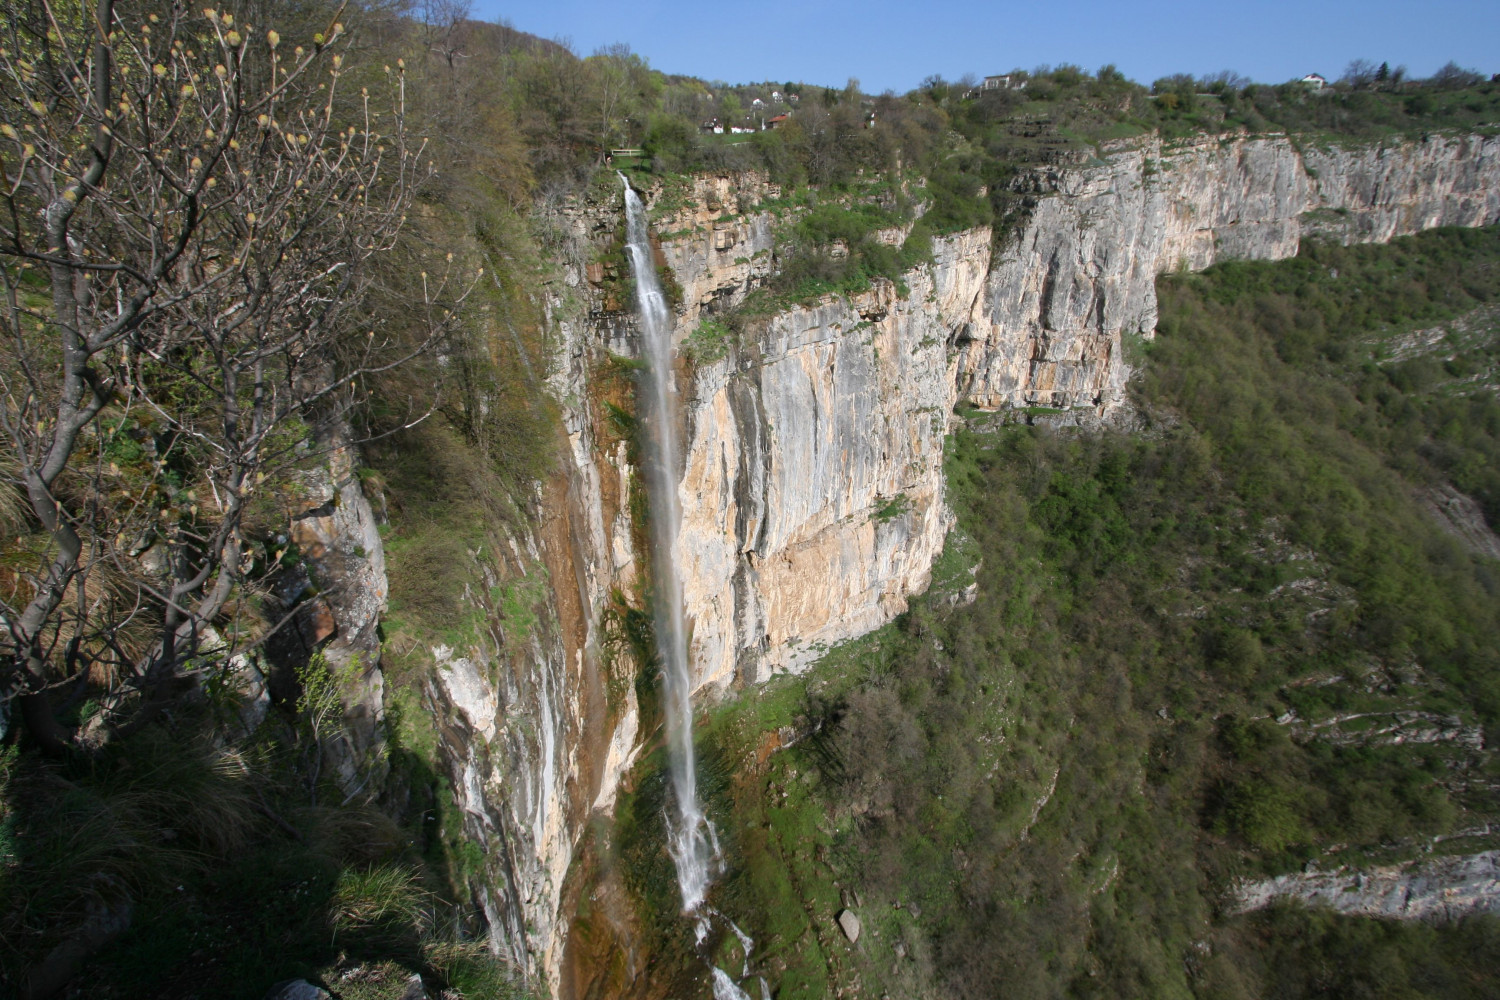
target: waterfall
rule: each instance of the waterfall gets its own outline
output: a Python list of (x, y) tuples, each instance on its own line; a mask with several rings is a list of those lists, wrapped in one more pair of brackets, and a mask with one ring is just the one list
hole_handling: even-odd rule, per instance
[(675, 864), (685, 913), (695, 913), (704, 900), (718, 854), (716, 833), (704, 814), (697, 796), (692, 710), (681, 587), (673, 554), (681, 520), (677, 478), (679, 464), (672, 366), (672, 318), (657, 276), (643, 203), (622, 174), (627, 215), (627, 247), (630, 257), (642, 337), (643, 369), (640, 421), (651, 511), (650, 537), (654, 591), (653, 607), (656, 644), (663, 677), (664, 709), (675, 811), (666, 818), (669, 850)]
[(715, 966), (711, 971), (714, 1000), (752, 1000), (748, 993), (739, 987), (731, 977)]

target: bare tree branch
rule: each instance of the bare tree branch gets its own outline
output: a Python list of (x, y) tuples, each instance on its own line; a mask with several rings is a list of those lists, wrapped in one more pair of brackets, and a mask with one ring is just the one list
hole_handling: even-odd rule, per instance
[[(41, 0), (42, 24), (11, 26), (0, 50), (0, 266), (5, 294), (0, 331), (0, 422), (38, 534), (39, 560), (4, 605), (0, 699), (19, 699), (28, 728), (45, 748), (61, 753), (73, 738), (53, 718), (46, 691), (103, 661), (129, 663), (126, 691), (140, 694), (136, 711), (149, 713), (231, 599), (255, 585), (244, 525), (247, 504), (259, 488), (310, 456), (315, 427), (339, 420), (357, 403), (360, 379), (410, 362), (443, 340), (478, 276), (434, 275), (421, 307), (426, 328), (402, 338), (364, 330), (359, 306), (371, 286), (365, 263), (395, 246), (419, 183), (423, 147), (406, 136), (404, 63), (387, 72), (385, 98), (341, 87), (348, 46), (339, 8), (325, 29), (300, 45), (217, 12), (126, 15), (104, 0), (74, 24), (49, 0)], [(163, 556), (150, 572), (129, 552), (144, 538)]]

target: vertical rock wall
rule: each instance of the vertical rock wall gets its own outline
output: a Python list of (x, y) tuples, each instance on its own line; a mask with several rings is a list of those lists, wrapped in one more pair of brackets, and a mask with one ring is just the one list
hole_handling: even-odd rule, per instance
[[(1275, 137), (1166, 145), (1154, 140), (1120, 145), (1095, 162), (1053, 174), (1028, 223), (993, 257), (987, 229), (937, 240), (933, 262), (907, 275), (904, 298), (890, 284), (777, 314), (722, 359), (678, 371), (687, 433), (680, 491), (685, 515), (678, 551), (691, 629), (691, 657), (699, 686), (719, 690), (804, 666), (829, 644), (879, 626), (924, 587), (951, 519), (944, 502), (941, 449), (954, 403), (1082, 407), (1104, 415), (1124, 402), (1126, 337), (1150, 337), (1156, 324), (1155, 276), (1232, 257), (1273, 259), (1291, 255), (1306, 231), (1371, 241), (1440, 224), (1480, 225), (1500, 218), (1500, 150), (1493, 139), (1441, 139), (1360, 150), (1310, 149)], [(497, 530), (483, 563), (489, 587), (539, 586), (550, 610), (521, 643), (494, 632), (490, 649), (438, 650), (430, 695), (467, 833), (484, 850), (484, 892), (495, 945), (556, 991), (568, 921), (565, 875), (592, 812), (609, 809), (642, 735), (632, 687), (607, 676), (600, 648), (610, 591), (633, 582), (628, 451), (602, 431), (594, 381), (608, 352), (632, 354), (633, 324), (600, 287), (595, 256), (621, 223), (616, 207), (605, 202), (566, 211), (559, 281), (546, 290), (554, 355), (549, 387), (563, 414), (562, 469), (532, 501), (533, 524)], [(678, 337), (688, 336), (704, 314), (737, 304), (773, 271), (773, 218), (760, 206), (780, 192), (758, 175), (695, 178), (686, 189), (649, 192), (662, 256), (681, 288)]]
[(943, 440), (955, 397), (947, 342), (973, 320), (988, 262), (990, 233), (982, 229), (939, 241), (934, 262), (908, 274), (909, 295), (901, 297), (890, 282), (877, 282), (868, 292), (784, 311), (722, 360), (698, 369), (685, 396), (689, 434), (681, 491), (684, 518), (678, 556), (691, 631), (691, 658), (699, 684), (725, 687), (736, 679), (751, 682), (807, 664), (831, 644), (869, 631), (905, 609), (907, 596), (923, 590), (951, 520), (943, 499)]
[(1351, 148), (1302, 144), (1285, 136), (1164, 142), (1155, 139), (1117, 144), (1101, 161), (1056, 172), (1026, 225), (1006, 243), (989, 277), (985, 319), (958, 345), (960, 394), (979, 406), (1034, 405), (1107, 411), (1121, 403), (1127, 371), (1122, 350), (1125, 337), (1151, 337), (1156, 323), (1155, 277), (1176, 269), (1197, 270), (1224, 259), (1281, 259), (1296, 254), (1303, 234), (1316, 234), (1346, 242), (1382, 241), (1441, 225), (1483, 226), (1500, 220), (1500, 139), (1459, 136)]
[(383, 548), (375, 515), (356, 475), (356, 455), (348, 429), (341, 424), (332, 432), (327, 462), (306, 479), (310, 499), (322, 502), (292, 519), (288, 536), (303, 555), (309, 574), (329, 608), (333, 633), (322, 648), (328, 668), (337, 679), (343, 705), (342, 738), (328, 749), (340, 785), (350, 798), (371, 797), (385, 776), (383, 717), (384, 678), (380, 668), (380, 615), (385, 611), (388, 591)]
[[(580, 320), (576, 294), (582, 272), (581, 249), (563, 270), (572, 280), (548, 292), (550, 338), (554, 346), (549, 391), (561, 404), (560, 468), (525, 505), (532, 515), (525, 523), (492, 525), (487, 551), (473, 554), (485, 586), (469, 598), (484, 609), (489, 641), (469, 650), (436, 647), (428, 695), (440, 724), (440, 740), (467, 838), (483, 850), (483, 875), (475, 895), (489, 922), (492, 947), (556, 994), (567, 934), (566, 877), (578, 843), (595, 810), (610, 810), (622, 778), (639, 748), (639, 717), (634, 685), (610, 676), (602, 645), (610, 589), (627, 584), (634, 574), (624, 480), (628, 476), (623, 447), (602, 454), (589, 381), (601, 354), (600, 330)], [(506, 631), (506, 602), (536, 610), (535, 621), (523, 616)]]

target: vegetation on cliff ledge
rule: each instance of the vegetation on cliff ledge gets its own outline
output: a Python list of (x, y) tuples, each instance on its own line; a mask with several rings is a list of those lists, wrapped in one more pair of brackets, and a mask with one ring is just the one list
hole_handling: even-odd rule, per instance
[[(974, 423), (952, 439), (947, 468), (967, 565), (977, 564), (978, 598), (952, 608), (966, 574), (948, 572), (894, 624), (832, 652), (804, 678), (785, 678), (712, 714), (700, 740), (732, 866), (712, 901), (758, 941), (750, 967), (785, 998), (837, 995), (1188, 997), (1492, 996), (1500, 922), (1481, 916), (1438, 927), (1330, 915), (1287, 905), (1234, 917), (1227, 893), (1244, 876), (1418, 857), (1441, 835), (1445, 853), (1492, 849), (1500, 703), (1496, 561), (1468, 549), (1427, 498), (1454, 485), (1473, 495), (1495, 524), (1500, 230), (1440, 230), (1377, 247), (1308, 246), (1293, 261), (1231, 264), (1161, 280), (1162, 323), (1134, 397), (1150, 428), (1134, 435)], [(1385, 726), (1402, 718), (1435, 719), (1462, 738), (1429, 739)], [(845, 906), (857, 911), (865, 931), (851, 947), (832, 919)]]
[[(532, 441), (548, 425), (534, 302), (516, 291), (542, 268), (530, 220), (528, 165), (501, 113), (475, 100), (478, 76), (460, 79), (428, 44), (436, 30), (377, 10), (256, 4), (219, 9), (36, 2), (11, 6), (0, 33), (0, 152), (8, 204), (0, 231), (1, 330), (0, 579), (0, 992), (42, 998), (71, 985), (72, 996), (261, 995), (277, 980), (309, 976), (352, 996), (404, 990), (413, 972), (468, 996), (506, 994), (511, 972), (490, 954), (469, 885), (487, 878), (453, 813), (423, 674), (400, 669), (415, 645), (477, 628), (462, 602), (464, 561), (424, 567), (399, 552), (413, 535), (444, 556), (467, 554), (428, 526), (474, 507), (474, 493), (513, 516), (547, 463)], [(377, 505), (399, 507), (390, 627), (402, 648), (382, 658), (376, 622), (334, 621), (342, 590), (374, 554), (295, 530), (331, 519), (357, 476)], [(351, 447), (378, 441), (398, 452), (439, 443), (419, 472), (470, 471), (459, 504), (431, 489), (415, 513), (412, 464), (372, 449), (386, 476), (355, 468)]]

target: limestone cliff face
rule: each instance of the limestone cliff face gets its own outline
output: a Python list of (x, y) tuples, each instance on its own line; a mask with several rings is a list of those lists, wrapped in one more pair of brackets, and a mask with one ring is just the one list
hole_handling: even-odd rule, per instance
[(690, 656), (699, 685), (726, 686), (736, 679), (753, 682), (808, 663), (830, 644), (871, 630), (905, 609), (907, 597), (922, 590), (951, 520), (944, 502), (942, 471), (943, 440), (955, 398), (947, 341), (973, 319), (987, 263), (990, 233), (983, 229), (940, 241), (932, 264), (911, 272), (905, 299), (886, 281), (853, 298), (833, 298), (778, 314), (759, 334), (722, 360), (699, 369), (687, 393), (688, 448), (680, 489), (684, 520), (676, 551), (692, 633)]
[(675, 203), (663, 204), (672, 194), (658, 191), (654, 200), (653, 227), (656, 233), (665, 235), (661, 245), (664, 261), (683, 292), (676, 322), (680, 331), (691, 331), (705, 312), (735, 307), (770, 275), (774, 266), (773, 216), (759, 209), (761, 202), (780, 196), (780, 187), (753, 173), (694, 176), (690, 191), (676, 193)]
[[(1096, 161), (1049, 176), (1029, 221), (992, 256), (991, 234), (983, 229), (938, 240), (932, 262), (907, 275), (908, 296), (888, 284), (774, 315), (719, 360), (678, 369), (685, 433), (680, 488), (685, 521), (677, 545), (697, 685), (713, 691), (803, 667), (828, 645), (877, 627), (925, 587), (950, 520), (944, 501), (941, 449), (954, 403), (1080, 407), (1105, 415), (1124, 402), (1126, 338), (1151, 336), (1156, 323), (1155, 277), (1162, 271), (1235, 257), (1275, 259), (1294, 253), (1302, 234), (1316, 230), (1349, 240), (1379, 239), (1442, 223), (1477, 224), (1500, 219), (1500, 156), (1494, 140), (1446, 139), (1359, 151), (1305, 149), (1275, 137), (1166, 145), (1154, 140), (1120, 145)], [(481, 556), (485, 589), (531, 588), (542, 611), (526, 635), (517, 635), (488, 596), (475, 593), (492, 627), (479, 649), (435, 649), (430, 701), (442, 722), (443, 751), (469, 836), (485, 852), (479, 897), (490, 919), (493, 944), (557, 992), (569, 919), (567, 870), (594, 810), (609, 810), (644, 735), (631, 684), (609, 676), (603, 645), (611, 590), (629, 591), (639, 572), (632, 541), (629, 449), (608, 427), (599, 395), (609, 353), (634, 354), (635, 326), (598, 257), (623, 222), (619, 205), (606, 197), (559, 212), (558, 280), (540, 292), (549, 309), (550, 388), (562, 415), (561, 469), (528, 503), (530, 523), (497, 529)], [(660, 253), (681, 291), (677, 335), (688, 336), (704, 314), (738, 304), (773, 272), (773, 222), (763, 203), (780, 193), (760, 175), (698, 177), (685, 187), (647, 191)]]
[(1360, 870), (1343, 867), (1330, 871), (1310, 871), (1245, 882), (1236, 887), (1230, 904), (1239, 913), (1265, 908), (1280, 899), (1296, 899), (1313, 906), (1327, 907), (1343, 914), (1412, 920), (1453, 920), (1476, 913), (1500, 913), (1500, 852), (1492, 850), (1466, 856), (1452, 856)]
[(959, 393), (970, 402), (987, 409), (1009, 405), (1113, 406), (1122, 399), (1127, 371), (1120, 358), (1121, 334), (1148, 332), (1155, 324), (1154, 280), (1162, 227), (1160, 200), (1143, 175), (1144, 153), (1130, 149), (1097, 167), (1064, 171), (1052, 181), (1056, 191), (1040, 199), (1025, 227), (1005, 247), (988, 276), (981, 313), (956, 341)]
[(543, 487), (551, 506), (535, 523), (500, 540), (505, 547), (479, 563), (487, 589), (528, 603), (537, 615), (508, 622), (501, 608), (484, 601), (490, 641), (465, 651), (439, 646), (431, 650), (435, 667), (427, 692), (440, 720), (439, 736), (467, 839), (484, 850), (483, 875), (472, 888), (488, 920), (492, 948), (554, 991), (566, 924), (562, 902), (565, 876), (577, 841), (604, 787), (612, 794), (629, 759), (613, 759), (607, 750), (618, 727), (628, 754), (636, 740), (634, 692), (627, 688), (619, 705), (611, 705), (581, 601), (590, 569), (573, 561), (577, 507), (570, 509), (561, 480)]
[[(324, 764), (349, 799), (373, 800), (386, 776), (384, 717), (384, 678), (381, 668), (380, 616), (386, 609), (388, 590), (383, 548), (375, 514), (356, 474), (357, 456), (348, 424), (336, 419), (318, 428), (309, 446), (319, 459), (293, 474), (284, 498), (293, 509), (284, 539), (300, 558), (276, 576), (266, 600), (267, 617), (274, 622), (286, 614), (291, 620), (268, 636), (263, 659), (258, 655), (234, 658), (240, 675), (236, 683), (250, 700), (240, 713), (248, 733), (256, 727), (270, 709), (271, 695), (294, 702), (298, 695), (298, 675), (317, 656), (330, 675), (340, 703), (339, 720), (319, 731)], [(258, 662), (270, 666), (270, 678), (262, 676)]]
[[(902, 299), (891, 285), (774, 318), (759, 338), (719, 362), (680, 376), (689, 433), (682, 487), (687, 518), (679, 541), (698, 684), (718, 687), (802, 665), (827, 644), (872, 628), (902, 610), (909, 595), (922, 589), (949, 523), (941, 475), (942, 439), (955, 397), (946, 344), (955, 330), (973, 320), (988, 263), (989, 232), (974, 232), (940, 242), (932, 265), (910, 276), (910, 295)], [(487, 552), (474, 554), (484, 584), (469, 598), (485, 610), (486, 641), (469, 649), (435, 648), (428, 696), (440, 723), (440, 742), (467, 837), (484, 851), (483, 873), (475, 884), (495, 948), (557, 993), (570, 923), (565, 875), (592, 813), (609, 810), (643, 739), (633, 685), (609, 676), (603, 645), (611, 591), (630, 592), (638, 572), (628, 498), (633, 470), (624, 441), (611, 440), (597, 395), (609, 353), (634, 354), (634, 319), (610, 305), (610, 293), (589, 280), (594, 255), (621, 222), (617, 205), (578, 205), (560, 220), (569, 233), (556, 286), (548, 290), (552, 360), (548, 391), (559, 401), (565, 438), (562, 468), (533, 501), (530, 523), (496, 527)], [(684, 337), (701, 311), (739, 302), (771, 268), (770, 219), (754, 207), (776, 190), (752, 176), (699, 179), (673, 212), (657, 213), (661, 255), (683, 290), (677, 330)], [(523, 636), (508, 632), (493, 593), (517, 589), (541, 596), (539, 616)]]
[[(629, 584), (636, 571), (626, 499), (629, 471), (624, 443), (605, 444), (595, 393), (605, 350), (628, 337), (620, 318), (605, 315), (601, 296), (590, 292), (586, 277), (595, 245), (608, 240), (620, 217), (614, 208), (594, 206), (556, 220), (564, 232), (555, 282), (538, 289), (552, 354), (540, 367), (560, 415), (558, 440), (535, 443), (558, 453), (557, 469), (528, 496), (512, 497), (515, 516), (486, 522), (483, 542), (468, 554), (463, 614), (481, 624), (462, 647), (438, 645), (419, 654), (431, 665), (423, 694), (436, 724), (440, 760), (473, 855), (466, 859), (468, 889), (486, 919), (491, 947), (550, 995), (557, 995), (568, 926), (567, 875), (580, 839), (596, 811), (608, 811), (641, 742), (636, 694), (628, 678), (611, 677), (602, 639), (610, 591)], [(337, 451), (329, 471), (320, 470), (304, 491), (321, 505), (294, 522), (294, 533), (315, 560), (343, 559), (345, 588), (332, 599), (338, 634), (327, 647), (330, 663), (376, 662), (380, 645), (374, 629), (386, 595), (383, 544), (348, 457)], [(379, 670), (368, 672), (373, 693), (350, 707), (380, 709)]]
[(1484, 225), (1500, 220), (1500, 138), (1450, 137), (1357, 148), (1303, 146), (1287, 136), (1165, 143), (1155, 139), (1118, 144), (1092, 165), (1065, 168), (1049, 178), (1029, 220), (999, 254), (989, 278), (984, 318), (958, 342), (960, 394), (979, 406), (1034, 405), (1112, 409), (1122, 401), (1127, 372), (1122, 345), (1129, 336), (1151, 337), (1156, 323), (1155, 275), (1177, 269), (1201, 269), (1223, 259), (1281, 259), (1295, 254), (1304, 234), (1317, 234), (1349, 242), (1381, 241), (1440, 225)]
[(1302, 153), (1306, 171), (1312, 178), (1312, 218), (1304, 218), (1304, 231), (1320, 231), (1347, 242), (1381, 242), (1441, 225), (1480, 226), (1500, 221), (1500, 137), (1456, 136), (1359, 149), (1309, 148)]
[(384, 742), (383, 713), (384, 678), (381, 669), (379, 625), (388, 594), (384, 555), (375, 515), (355, 473), (356, 455), (348, 428), (340, 424), (329, 435), (327, 460), (303, 479), (308, 499), (314, 506), (291, 519), (289, 537), (303, 555), (309, 582), (323, 592), (299, 618), (300, 631), (315, 644), (319, 629), (307, 634), (321, 602), (329, 613), (326, 625), (331, 631), (320, 651), (340, 686), (343, 718), (339, 736), (326, 750), (342, 789), (352, 798), (379, 786), (387, 769), (382, 752)]
[[(939, 240), (933, 263), (908, 276), (911, 295), (899, 299), (889, 285), (781, 313), (727, 355), (681, 379), (688, 436), (680, 493), (685, 516), (678, 547), (697, 681), (719, 687), (803, 666), (830, 643), (869, 630), (903, 609), (907, 596), (922, 589), (947, 523), (942, 501), (941, 442), (955, 400), (985, 407), (1042, 405), (1108, 415), (1122, 404), (1129, 371), (1123, 354), (1128, 337), (1151, 338), (1157, 319), (1155, 279), (1164, 270), (1203, 268), (1221, 259), (1278, 259), (1295, 254), (1304, 233), (1330, 234), (1347, 241), (1384, 239), (1439, 224), (1476, 225), (1500, 219), (1500, 143), (1492, 139), (1452, 138), (1357, 149), (1302, 147), (1286, 136), (1166, 143), (1154, 139), (1117, 144), (1101, 158), (1045, 177), (1033, 213), (992, 262), (987, 230)], [(773, 221), (759, 206), (780, 192), (756, 174), (695, 178), (690, 190), (649, 192), (661, 255), (680, 288), (679, 337), (689, 333), (703, 314), (739, 304), (774, 268)], [(630, 351), (630, 337), (617, 329), (600, 335), (616, 350)]]
[[(640, 738), (636, 696), (632, 683), (611, 683), (601, 639), (610, 589), (629, 581), (635, 571), (624, 498), (624, 449), (602, 449), (588, 382), (601, 354), (600, 330), (581, 319), (568, 290), (582, 285), (582, 251), (572, 246), (562, 286), (548, 293), (550, 336), (555, 347), (548, 390), (561, 404), (563, 459), (558, 470), (526, 504), (532, 516), (517, 524), (493, 525), (488, 551), (473, 554), (484, 585), (468, 598), (484, 610), (485, 642), (467, 649), (434, 648), (428, 696), (440, 723), (439, 738), (467, 839), (482, 847), (484, 868), (472, 886), (488, 922), (492, 947), (556, 995), (568, 927), (564, 882), (580, 838), (595, 810), (610, 810), (623, 775), (634, 760)], [(526, 609), (520, 616), (507, 616), (506, 604)]]
[[(990, 254), (990, 232), (980, 229), (937, 241), (932, 262), (907, 275), (907, 296), (886, 281), (853, 298), (833, 298), (780, 313), (719, 360), (677, 373), (686, 433), (680, 488), (685, 521), (676, 546), (691, 636), (690, 653), (696, 686), (720, 689), (809, 663), (830, 644), (872, 629), (905, 609), (907, 597), (923, 590), (951, 519), (943, 499), (942, 446), (956, 391), (948, 343), (977, 321)], [(781, 193), (760, 174), (696, 177), (686, 189), (657, 187), (645, 192), (655, 234), (662, 236), (658, 258), (681, 292), (676, 321), (678, 342), (690, 335), (703, 315), (738, 305), (774, 268), (773, 217), (760, 206)], [(578, 410), (572, 452), (581, 494), (614, 494), (590, 503), (599, 512), (586, 548), (611, 555), (597, 570), (596, 607), (609, 586), (628, 588), (636, 573), (625, 496), (631, 470), (623, 447), (592, 452), (584, 408)], [(564, 283), (590, 297), (590, 311), (572, 363), (577, 370), (554, 386), (560, 398), (588, 397), (586, 368), (605, 352), (636, 354), (634, 320), (607, 291), (608, 275), (581, 257), (568, 270)], [(603, 246), (620, 223), (618, 207), (606, 204), (578, 207), (566, 219), (579, 246)]]

